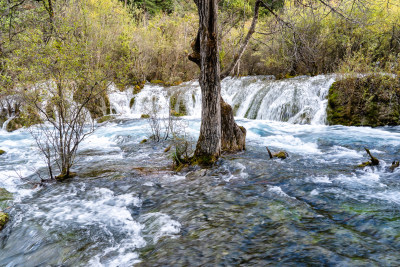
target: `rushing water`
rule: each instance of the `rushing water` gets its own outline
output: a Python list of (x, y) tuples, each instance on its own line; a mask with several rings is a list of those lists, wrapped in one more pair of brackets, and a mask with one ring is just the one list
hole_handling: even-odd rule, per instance
[[(324, 124), (326, 115), (327, 95), (330, 87), (335, 80), (335, 75), (321, 75), (313, 77), (303, 76), (284, 80), (275, 80), (273, 76), (257, 76), (238, 78), (226, 78), (222, 83), (222, 95), (225, 101), (232, 105), (236, 117), (242, 118), (281, 121), (299, 124)], [(139, 117), (144, 113), (149, 113), (153, 100), (161, 107), (160, 114), (167, 115), (170, 103), (174, 104), (171, 108), (178, 112), (182, 112), (182, 107), (189, 116), (199, 118), (201, 114), (201, 94), (198, 82), (187, 82), (179, 86), (167, 87), (147, 84), (139, 94), (134, 95), (132, 89), (121, 92), (115, 87), (110, 95), (113, 112), (127, 117)]]
[[(370, 128), (316, 125), (302, 125), (279, 121), (239, 119), (239, 123), (247, 128), (247, 151), (237, 154), (223, 156), (212, 169), (195, 169), (189, 172), (175, 173), (171, 171), (170, 152), (164, 152), (169, 142), (139, 144), (149, 133), (146, 120), (131, 118), (144, 112), (137, 106), (145, 103), (146, 91), (151, 90), (167, 103), (172, 93), (158, 86), (148, 86), (136, 97), (144, 99), (130, 108), (127, 94), (116, 92), (110, 97), (115, 111), (124, 117), (101, 125), (80, 147), (79, 158), (74, 169), (79, 175), (69, 181), (38, 187), (29, 182), (37, 179), (37, 173), (45, 174), (40, 156), (34, 148), (34, 142), (25, 129), (10, 133), (0, 130), (0, 148), (8, 152), (0, 157), (0, 186), (14, 194), (14, 203), (8, 210), (12, 219), (0, 234), (0, 266), (140, 266), (229, 266), (233, 265), (254, 266), (276, 265), (287, 266), (326, 265), (353, 266), (397, 266), (400, 260), (400, 168), (392, 172), (388, 168), (393, 160), (399, 160), (400, 140), (400, 127)], [(197, 84), (187, 84), (189, 93), (183, 92), (183, 86), (171, 90), (182, 91), (177, 97), (189, 97), (186, 102), (191, 117), (184, 118), (188, 131), (196, 140), (200, 123), (193, 108), (198, 103)], [(323, 111), (317, 108), (323, 104), (327, 88), (315, 90), (314, 100), (298, 101), (293, 113), (284, 113), (287, 122), (294, 118), (308, 105), (313, 109), (309, 122), (316, 121)], [(241, 103), (236, 115), (243, 117), (254, 101), (239, 100), (240, 94), (224, 89), (224, 97), (231, 103)], [(381, 166), (358, 169), (357, 165), (368, 159), (363, 147), (368, 147), (381, 162)], [(285, 150), (291, 156), (285, 160), (269, 160), (265, 146), (274, 151)], [(258, 77), (255, 81), (263, 84), (264, 91), (276, 90), (267, 86), (274, 81)], [(258, 110), (256, 117), (269, 116), (269, 110)], [(246, 86), (246, 78), (230, 82)], [(316, 81), (299, 78), (312, 85)], [(260, 106), (269, 99), (263, 97)], [(248, 92), (249, 98), (256, 98)], [(302, 84), (296, 80), (291, 83)]]

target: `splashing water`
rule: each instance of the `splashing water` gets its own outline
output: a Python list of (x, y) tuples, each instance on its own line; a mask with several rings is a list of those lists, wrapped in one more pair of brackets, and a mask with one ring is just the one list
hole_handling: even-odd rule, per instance
[[(226, 78), (222, 83), (221, 89), (224, 100), (232, 106), (236, 117), (241, 118), (283, 121), (299, 124), (325, 124), (327, 96), (330, 87), (335, 80), (335, 75), (320, 75), (315, 77), (302, 76), (290, 79), (276, 81), (272, 76), (262, 76), (235, 78)], [(127, 89), (124, 93), (114, 89), (110, 96), (111, 106), (118, 114), (130, 117), (140, 117), (155, 100), (162, 108), (160, 113), (163, 117), (167, 116), (170, 103), (175, 104), (171, 108), (180, 112), (183, 104), (186, 115), (199, 119), (201, 115), (201, 94), (198, 82), (188, 82), (181, 85), (172, 87), (165, 87), (158, 85), (146, 84), (142, 91), (134, 96), (131, 89)]]
[[(193, 106), (199, 105), (197, 83), (187, 83), (189, 93), (184, 93), (185, 85), (167, 90), (163, 87), (148, 85), (138, 95), (132, 108), (124, 109), (131, 101), (126, 93), (116, 92), (111, 101), (116, 111), (124, 117), (105, 124), (84, 142), (78, 152), (79, 159), (74, 168), (78, 176), (64, 183), (56, 183), (36, 188), (28, 182), (36, 180), (36, 171), (44, 168), (32, 139), (24, 129), (12, 133), (0, 132), (0, 147), (8, 152), (0, 157), (0, 186), (14, 194), (14, 203), (8, 210), (12, 219), (0, 234), (0, 266), (130, 266), (135, 265), (158, 266), (241, 265), (245, 266), (294, 265), (395, 266), (400, 260), (400, 221), (398, 216), (400, 209), (400, 168), (391, 172), (388, 168), (393, 160), (399, 160), (400, 140), (400, 127), (370, 128), (316, 125), (298, 125), (280, 121), (239, 119), (238, 123), (247, 129), (247, 151), (234, 155), (225, 155), (210, 170), (195, 169), (188, 173), (177, 174), (171, 171), (170, 152), (164, 152), (169, 143), (140, 143), (149, 133), (146, 120), (128, 118), (139, 114), (148, 90), (160, 93), (160, 101), (169, 102), (174, 93), (185, 101), (188, 114), (195, 116), (183, 118), (188, 124), (187, 132), (195, 139), (198, 135), (200, 123)], [(239, 116), (256, 106), (249, 91), (248, 97), (251, 101), (240, 101), (240, 90), (235, 88), (264, 83), (266, 95), (260, 103), (266, 102), (270, 83), (287, 84), (262, 77), (249, 77), (224, 81), (224, 97), (232, 103), (241, 103), (236, 111)], [(381, 162), (380, 166), (361, 169), (355, 167), (368, 158), (362, 147), (368, 147)], [(293, 84), (327, 84), (332, 78), (324, 77), (319, 80), (315, 77), (292, 80)], [(274, 151), (284, 150), (290, 154), (288, 160), (269, 159), (265, 146)], [(293, 120), (306, 105), (302, 99), (293, 113), (287, 113), (291, 109), (280, 109), (289, 121)], [(316, 104), (311, 122), (323, 114)], [(260, 108), (255, 116), (267, 116), (268, 112)], [(321, 105), (326, 88), (319, 91)]]

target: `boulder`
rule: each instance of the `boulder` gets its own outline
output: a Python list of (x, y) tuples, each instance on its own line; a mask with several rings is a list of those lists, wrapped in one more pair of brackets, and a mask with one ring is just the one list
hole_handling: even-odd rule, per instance
[(9, 217), (7, 213), (1, 212), (0, 213), (0, 231), (4, 228), (9, 219)]
[(271, 152), (268, 147), (265, 148), (267, 149), (270, 159), (277, 158), (281, 159), (285, 159), (290, 155), (287, 152), (283, 151), (281, 151), (274, 153)]

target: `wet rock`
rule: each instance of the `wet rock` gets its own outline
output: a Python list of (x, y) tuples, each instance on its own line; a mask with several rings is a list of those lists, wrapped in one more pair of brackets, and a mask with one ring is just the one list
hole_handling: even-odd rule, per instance
[(1, 212), (0, 213), (0, 231), (4, 228), (9, 219), (9, 217), (7, 213)]
[(97, 119), (97, 123), (102, 123), (108, 121), (109, 121), (114, 118), (114, 117), (110, 115), (106, 115), (106, 116), (101, 117)]
[(142, 114), (141, 117), (142, 119), (146, 119), (150, 118), (150, 115), (148, 114)]
[(328, 97), (327, 118), (329, 124), (334, 125), (339, 124), (347, 126), (370, 126), (375, 127), (389, 125), (400, 125), (400, 79), (385, 75), (370, 75), (361, 78), (355, 77), (351, 77), (335, 82), (330, 88)]
[(0, 188), (0, 202), (11, 200), (13, 199), (13, 194), (9, 192), (5, 189), (4, 188)]
[(397, 168), (399, 167), (400, 163), (400, 162), (393, 161), (391, 166), (389, 168), (391, 172), (392, 170), (392, 172)]
[(190, 180), (194, 180), (200, 177), (202, 177), (206, 176), (207, 172), (207, 169), (198, 169), (200, 170), (195, 170), (190, 172), (186, 174), (186, 178)]
[(68, 173), (70, 174), (61, 174), (55, 177), (56, 180), (59, 181), (63, 181), (67, 179), (75, 177), (77, 174), (73, 172)]
[(171, 146), (168, 146), (164, 151), (164, 153), (169, 152), (171, 148)]
[(0, 155), (2, 155), (6, 153), (5, 151), (0, 149)]
[(149, 141), (147, 139), (143, 139), (140, 143), (140, 144), (144, 144), (145, 143)]
[(131, 98), (129, 106), (131, 109), (132, 107), (135, 103), (135, 97)]
[(285, 159), (290, 155), (287, 152), (283, 151), (281, 151), (274, 153), (271, 152), (268, 147), (265, 148), (267, 149), (270, 159), (277, 158), (281, 159)]

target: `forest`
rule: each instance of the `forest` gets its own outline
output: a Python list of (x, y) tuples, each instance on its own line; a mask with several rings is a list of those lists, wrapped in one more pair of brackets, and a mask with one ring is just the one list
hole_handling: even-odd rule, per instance
[(399, 194), (400, 182), (400, 2), (388, 0), (29, 0), (0, 0), (0, 266), (246, 266), (293, 265), (394, 266), (400, 263), (397, 251), (400, 246)]

